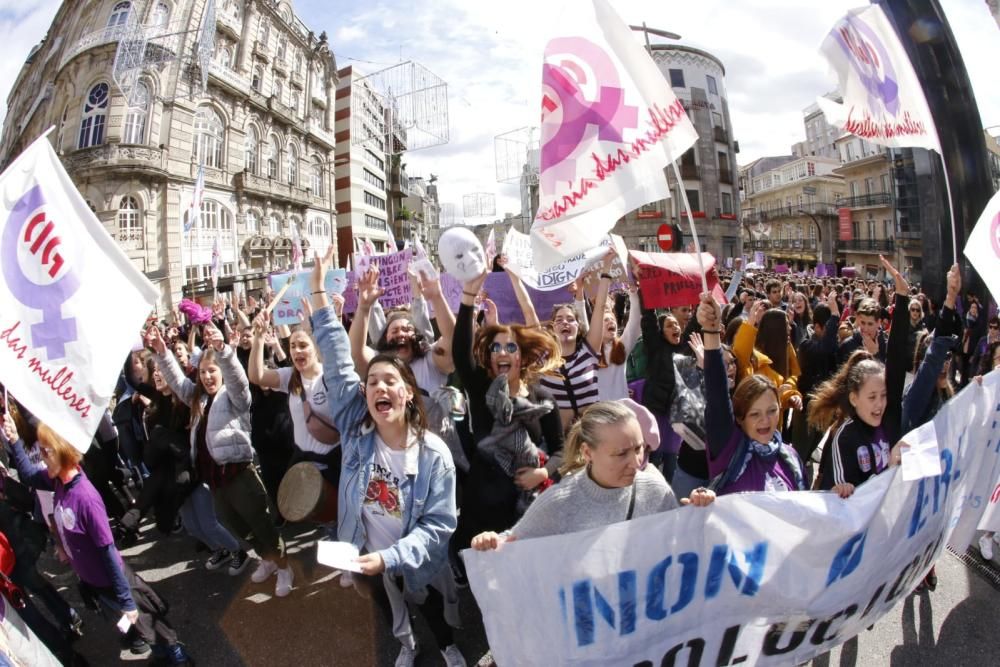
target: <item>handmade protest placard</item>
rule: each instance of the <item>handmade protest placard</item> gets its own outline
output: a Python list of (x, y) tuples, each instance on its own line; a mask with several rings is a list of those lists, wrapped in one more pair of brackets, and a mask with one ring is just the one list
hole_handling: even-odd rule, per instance
[(404, 250), (372, 258), (372, 262), (377, 264), (379, 268), (379, 285), (384, 292), (378, 300), (384, 308), (393, 308), (410, 303), (412, 296), (408, 273), (409, 263), (414, 254), (410, 248)]
[[(301, 323), (304, 312), (301, 305), (302, 301), (307, 295), (311, 271), (277, 273), (269, 276), (269, 282), (272, 290), (279, 293), (294, 273), (296, 278), (284, 293), (272, 312), (273, 321), (275, 325), (296, 325)], [(347, 278), (345, 269), (329, 269), (324, 279), (324, 286), (328, 294), (343, 294), (347, 287)]]
[[(463, 551), (471, 588), (482, 614), (494, 660), (501, 665), (801, 665), (867, 629), (909, 596), (954, 537), (966, 515), (974, 525), (984, 508), (970, 501), (994, 484), (995, 448), (981, 445), (1000, 439), (997, 405), (1000, 373), (994, 371), (977, 387), (974, 382), (942, 407), (933, 422), (940, 451), (941, 474), (907, 482), (898, 468), (892, 468), (861, 485), (847, 501), (830, 492), (763, 492), (726, 495), (706, 508), (685, 508), (578, 532), (504, 543), (496, 552)], [(969, 542), (957, 543), (961, 553)]]
[[(664, 308), (694, 304), (698, 302), (702, 287), (698, 258), (692, 253), (650, 253), (632, 250), (629, 255), (639, 264), (639, 284), (644, 306), (648, 308)], [(719, 280), (714, 257), (708, 253), (702, 253), (702, 262), (705, 268), (708, 287), (719, 303), (726, 303), (725, 295), (719, 286)]]
[[(533, 255), (531, 237), (511, 228), (507, 231), (503, 247), (503, 254), (506, 260), (506, 268), (519, 277), (527, 287), (543, 291), (558, 289), (568, 285), (599, 263), (610, 247), (615, 247), (612, 239), (606, 236), (599, 245), (555, 265), (544, 271), (538, 271)], [(620, 285), (626, 281), (626, 271), (620, 259), (616, 259), (611, 271), (614, 282)]]

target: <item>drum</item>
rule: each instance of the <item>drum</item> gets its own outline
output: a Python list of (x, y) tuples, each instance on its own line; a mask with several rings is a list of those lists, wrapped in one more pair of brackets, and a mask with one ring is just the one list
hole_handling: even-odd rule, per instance
[(300, 462), (290, 467), (285, 474), (278, 489), (278, 508), (282, 516), (287, 520), (293, 522), (309, 521), (319, 523), (327, 523), (337, 520), (337, 489), (323, 478), (320, 470), (311, 462)]

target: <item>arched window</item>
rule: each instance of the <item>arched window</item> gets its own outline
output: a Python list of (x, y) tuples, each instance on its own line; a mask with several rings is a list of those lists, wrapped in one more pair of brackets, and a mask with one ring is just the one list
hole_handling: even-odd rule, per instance
[(294, 71), (301, 73), (303, 69), (303, 58), (301, 52), (296, 52), (294, 59)]
[(151, 27), (162, 27), (166, 26), (169, 20), (170, 12), (169, 6), (164, 2), (157, 2), (151, 17)]
[(132, 8), (132, 3), (128, 1), (123, 1), (115, 4), (109, 17), (107, 26), (110, 27), (122, 26), (127, 22)]
[(258, 38), (262, 45), (266, 48), (269, 38), (270, 32), (270, 23), (266, 18), (262, 20), (261, 24)]
[(127, 109), (124, 123), (122, 143), (127, 144), (145, 144), (145, 124), (148, 113), (150, 97), (148, 86), (143, 82), (138, 82), (136, 86), (135, 93), (136, 105)]
[(279, 236), (281, 232), (281, 224), (276, 214), (271, 213), (269, 220), (269, 226), (268, 230), (270, 237)]
[(195, 145), (196, 157), (199, 163), (209, 167), (220, 168), (222, 164), (224, 124), (218, 114), (210, 107), (200, 107), (195, 118)]
[(78, 147), (83, 148), (102, 144), (104, 141), (105, 127), (108, 108), (109, 87), (107, 83), (102, 82), (94, 86), (89, 92), (83, 108)]
[(282, 81), (279, 79), (275, 79), (273, 96), (277, 99), (278, 103), (282, 101), (283, 87)]
[(234, 52), (232, 47), (227, 46), (220, 51), (221, 64), (231, 70), (235, 69)]
[(261, 91), (263, 76), (263, 69), (259, 64), (253, 68), (251, 85), (253, 89), (259, 92)]
[(300, 101), (300, 95), (298, 91), (293, 91), (291, 94), (291, 107), (296, 115), (299, 115)]
[(200, 223), (202, 228), (206, 230), (218, 230), (220, 226), (219, 223), (219, 206), (217, 202), (213, 200), (203, 200), (201, 207)]
[(139, 250), (143, 248), (143, 232), (138, 202), (133, 196), (125, 196), (120, 200), (117, 218), (118, 228), (118, 241), (125, 250)]
[(249, 235), (255, 235), (259, 234), (260, 228), (260, 222), (258, 214), (253, 211), (248, 211), (245, 216), (246, 232)]
[(313, 193), (317, 196), (321, 197), (324, 195), (323, 180), (323, 166), (318, 158), (314, 158), (314, 161), (311, 167), (311, 186)]
[(278, 164), (279, 156), (277, 139), (273, 134), (269, 137), (267, 149), (267, 176), (271, 179), (277, 179), (278, 175)]
[(282, 59), (285, 57), (287, 49), (287, 41), (285, 37), (280, 37), (278, 43), (277, 51), (276, 56), (278, 59)]
[(287, 153), (287, 180), (290, 185), (296, 185), (298, 180), (298, 156), (294, 144), (289, 143)]
[(259, 137), (257, 131), (253, 126), (249, 126), (246, 133), (245, 140), (245, 169), (252, 174), (258, 174), (258, 151)]

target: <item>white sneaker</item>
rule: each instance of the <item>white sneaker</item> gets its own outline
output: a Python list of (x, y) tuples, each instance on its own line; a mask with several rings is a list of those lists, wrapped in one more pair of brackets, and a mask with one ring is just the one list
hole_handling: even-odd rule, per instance
[(278, 570), (277, 564), (272, 561), (264, 559), (259, 564), (251, 576), (252, 583), (261, 583), (265, 581)]
[(409, 648), (408, 646), (403, 645), (397, 658), (394, 664), (397, 667), (414, 667), (417, 654), (416, 649)]
[(441, 651), (442, 657), (443, 655), (447, 667), (467, 667), (467, 664), (462, 654), (456, 645), (452, 644)]
[(989, 534), (983, 534), (979, 539), (979, 549), (983, 558), (988, 561), (993, 560), (993, 541)]
[(277, 581), (275, 591), (275, 595), (278, 597), (285, 597), (291, 592), (293, 583), (293, 573), (291, 567), (289, 566), (285, 568), (277, 570)]

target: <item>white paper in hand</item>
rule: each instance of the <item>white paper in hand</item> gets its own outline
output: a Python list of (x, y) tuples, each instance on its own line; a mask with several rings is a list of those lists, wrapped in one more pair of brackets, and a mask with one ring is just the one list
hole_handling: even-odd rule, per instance
[(122, 634), (127, 633), (130, 628), (132, 623), (124, 613), (116, 624), (116, 626)]
[(942, 471), (939, 451), (936, 434), (933, 422), (927, 422), (905, 436), (901, 454), (902, 462), (902, 474), (904, 481), (912, 481), (927, 477), (939, 476)]
[(318, 543), (317, 561), (321, 564), (340, 570), (361, 573), (362, 571), (357, 561), (360, 555), (359, 550), (351, 543), (336, 541), (320, 540)]

